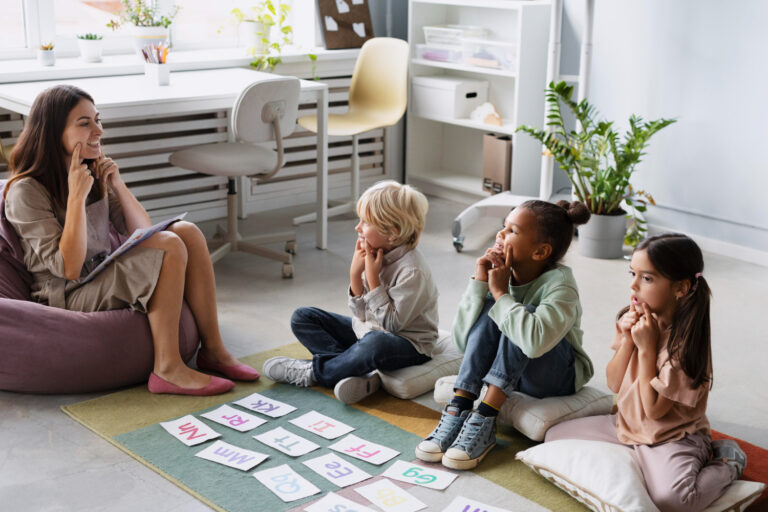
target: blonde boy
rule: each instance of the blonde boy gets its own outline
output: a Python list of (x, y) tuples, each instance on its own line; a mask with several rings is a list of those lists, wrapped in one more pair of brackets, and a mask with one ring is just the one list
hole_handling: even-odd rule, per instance
[(301, 307), (294, 312), (291, 321), (292, 332), (313, 355), (312, 360), (300, 360), (284, 357), (274, 357), (265, 362), (263, 369), (265, 375), (273, 380), (303, 386), (321, 385), (334, 388), (336, 398), (346, 403), (355, 403), (380, 388), (380, 379), (375, 370), (389, 371), (430, 361), (438, 327), (437, 290), (426, 261), (416, 247), (424, 226), (428, 203), (424, 195), (411, 187), (389, 180), (377, 183), (363, 193), (357, 204), (357, 212), (360, 220), (355, 229), (358, 234), (350, 268), (348, 303), (352, 316), (344, 316), (312, 307)]

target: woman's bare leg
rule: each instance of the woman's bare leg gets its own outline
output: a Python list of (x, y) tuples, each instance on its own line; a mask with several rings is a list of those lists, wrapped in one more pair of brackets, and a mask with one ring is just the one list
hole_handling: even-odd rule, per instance
[(240, 363), (225, 349), (220, 332), (217, 311), (215, 277), (213, 267), (204, 235), (195, 224), (183, 221), (175, 223), (168, 228), (184, 242), (187, 254), (187, 260), (184, 296), (194, 316), (201, 335), (203, 347), (208, 358), (216, 362), (228, 365), (232, 365)]
[(185, 282), (185, 276), (187, 264), (187, 251), (183, 242), (176, 234), (165, 231), (154, 235), (140, 245), (147, 247), (153, 247), (164, 251), (162, 266), (154, 292), (148, 304), (148, 316), (154, 344), (154, 373), (166, 381), (181, 387), (193, 389), (205, 387), (210, 381), (210, 376), (196, 371), (186, 366), (179, 353), (179, 326)]

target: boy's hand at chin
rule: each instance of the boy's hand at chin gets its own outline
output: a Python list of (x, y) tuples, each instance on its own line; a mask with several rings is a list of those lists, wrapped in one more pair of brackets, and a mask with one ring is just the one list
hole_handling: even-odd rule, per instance
[(488, 282), (489, 280), (489, 271), (494, 267), (499, 267), (504, 265), (504, 257), (503, 253), (494, 247), (491, 247), (486, 250), (485, 254), (476, 260), (476, 266), (474, 279), (479, 281)]
[(509, 293), (509, 286), (511, 275), (511, 250), (506, 250), (506, 254), (501, 261), (500, 266), (494, 263), (494, 267), (488, 270), (488, 282), (489, 290), (496, 301), (503, 295)]

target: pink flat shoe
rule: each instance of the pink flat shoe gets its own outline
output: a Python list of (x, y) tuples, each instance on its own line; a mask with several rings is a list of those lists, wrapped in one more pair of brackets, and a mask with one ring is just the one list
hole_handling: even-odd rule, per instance
[(255, 381), (259, 379), (261, 373), (249, 366), (244, 364), (230, 365), (226, 365), (212, 361), (205, 356), (202, 350), (197, 354), (197, 369), (213, 371), (220, 373), (231, 379), (243, 381)]
[(148, 382), (148, 388), (151, 393), (160, 394), (172, 394), (198, 396), (211, 396), (221, 394), (232, 389), (236, 385), (232, 381), (218, 377), (212, 376), (209, 384), (201, 388), (184, 388), (171, 383), (163, 379), (152, 372)]

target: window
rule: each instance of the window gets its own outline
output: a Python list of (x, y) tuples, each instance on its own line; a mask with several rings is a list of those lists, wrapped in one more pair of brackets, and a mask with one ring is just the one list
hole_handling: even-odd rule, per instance
[(5, 0), (2, 6), (2, 16), (0, 16), (0, 51), (15, 50), (20, 50), (26, 48), (26, 37), (23, 0)]

